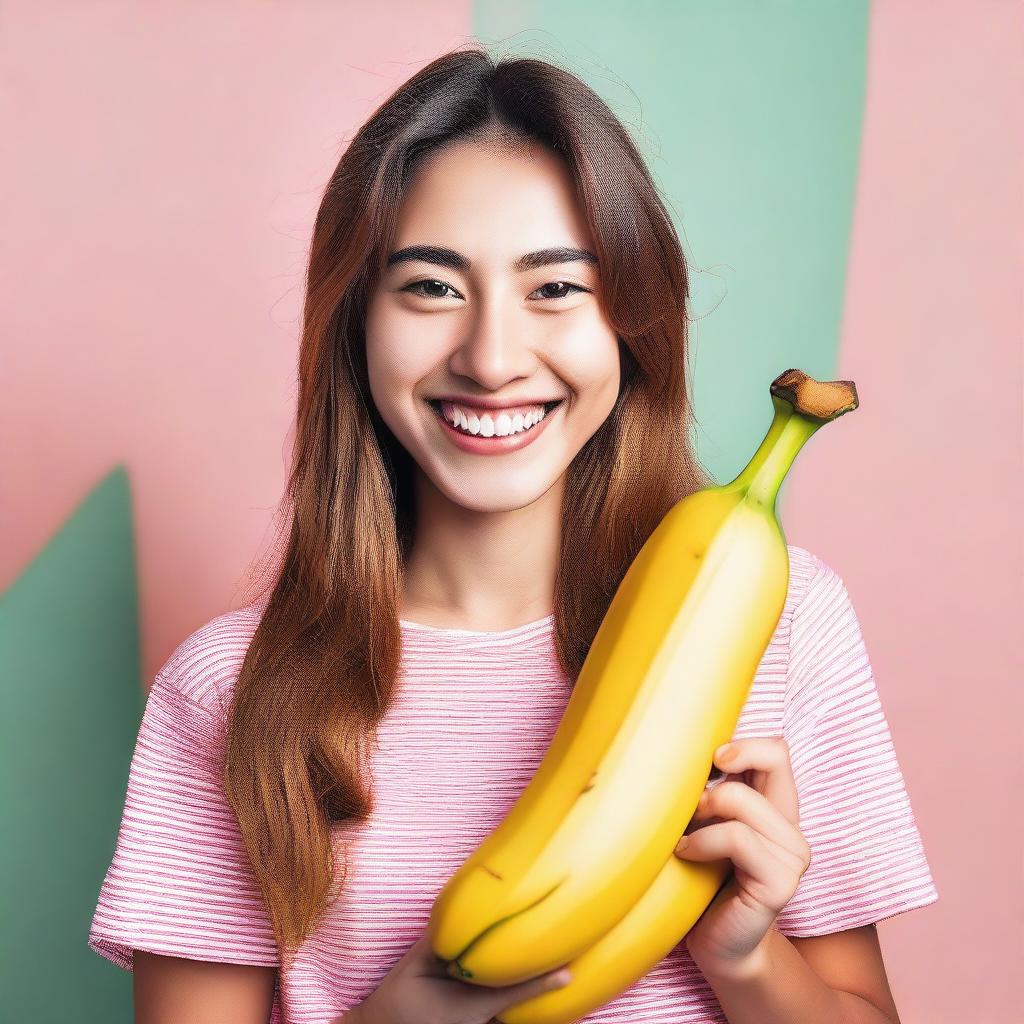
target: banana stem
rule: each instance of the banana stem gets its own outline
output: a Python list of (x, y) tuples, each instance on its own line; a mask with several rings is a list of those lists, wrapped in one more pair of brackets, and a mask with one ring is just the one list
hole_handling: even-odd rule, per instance
[(774, 516), (777, 497), (783, 481), (801, 448), (822, 424), (799, 414), (779, 400), (773, 399), (776, 405), (776, 413), (767, 435), (750, 462), (733, 483), (746, 489), (748, 501), (761, 505)]
[(774, 380), (770, 389), (775, 414), (765, 437), (748, 464), (727, 487), (746, 490), (748, 501), (761, 505), (773, 515), (780, 487), (801, 448), (821, 426), (858, 407), (859, 403), (854, 383), (850, 381), (819, 382), (797, 369), (789, 369)]

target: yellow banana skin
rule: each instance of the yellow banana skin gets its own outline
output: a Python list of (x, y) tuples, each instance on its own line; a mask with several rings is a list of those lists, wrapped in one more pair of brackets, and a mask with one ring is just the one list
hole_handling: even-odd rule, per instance
[[(442, 958), (458, 961), (464, 976), (489, 985), (509, 985), (571, 961), (607, 932), (636, 903), (668, 860), (694, 809), (708, 777), (714, 748), (729, 740), (752, 679), (785, 601), (788, 560), (785, 544), (765, 529), (763, 518), (735, 496), (717, 489), (703, 491), (679, 503), (656, 529), (628, 571), (602, 623), (546, 756), (509, 814), (456, 873), (437, 899), (433, 949)], [(606, 677), (631, 685), (597, 686)], [(766, 566), (757, 579), (750, 569), (757, 562)]]
[(668, 858), (653, 884), (615, 927), (571, 962), (573, 979), (568, 985), (522, 1002), (504, 1011), (494, 1019), (509, 1024), (563, 1024), (580, 1019), (625, 991), (666, 956), (701, 915), (731, 872), (728, 861), (700, 863), (682, 861), (673, 855)]
[(728, 877), (730, 862), (694, 863), (679, 860), (673, 852), (708, 778), (714, 749), (731, 739), (756, 671), (779, 620), (788, 590), (788, 551), (773, 508), (779, 484), (800, 447), (826, 418), (794, 415), (795, 386), (812, 379), (792, 369), (772, 383), (776, 416), (752, 463), (730, 484), (698, 491), (671, 509), (636, 556), (609, 606), (545, 757), (508, 815), (449, 880), (435, 901), (429, 925), (434, 954), (450, 963), (450, 973), (478, 985), (507, 986), (569, 963), (574, 978), (568, 985), (510, 1007), (497, 1018), (505, 1024), (569, 1024), (610, 1000), (641, 978), (681, 940)]

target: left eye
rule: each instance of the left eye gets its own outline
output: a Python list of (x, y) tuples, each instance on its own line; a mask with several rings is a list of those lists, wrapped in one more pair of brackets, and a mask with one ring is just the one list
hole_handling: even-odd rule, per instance
[(559, 281), (546, 283), (535, 291), (539, 292), (549, 288), (561, 286), (567, 289), (558, 294), (549, 294), (544, 297), (548, 298), (561, 298), (566, 297), (574, 291), (581, 292), (585, 292), (589, 290), (569, 282)]
[[(458, 296), (458, 292), (448, 284), (434, 279), (425, 279), (408, 284), (405, 289), (426, 297), (445, 298)], [(566, 297), (574, 292), (586, 292), (590, 290), (565, 281), (557, 281), (548, 283), (535, 290), (531, 295), (541, 292), (554, 286), (560, 286), (565, 289), (558, 294), (547, 294), (542, 298), (557, 299)], [(453, 293), (452, 295), (438, 294), (438, 291), (424, 292), (420, 289), (427, 285), (439, 286), (440, 289), (447, 289)]]

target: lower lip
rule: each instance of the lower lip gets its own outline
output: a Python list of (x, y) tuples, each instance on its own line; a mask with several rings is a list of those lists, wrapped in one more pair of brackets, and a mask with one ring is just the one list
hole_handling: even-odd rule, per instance
[(564, 404), (564, 400), (557, 406), (548, 412), (541, 421), (530, 429), (514, 435), (501, 437), (495, 435), (491, 437), (473, 436), (460, 431), (451, 425), (443, 416), (427, 403), (429, 409), (444, 431), (454, 444), (463, 450), (476, 454), (491, 455), (505, 454), (525, 447), (535, 441), (546, 428), (551, 419), (559, 412)]

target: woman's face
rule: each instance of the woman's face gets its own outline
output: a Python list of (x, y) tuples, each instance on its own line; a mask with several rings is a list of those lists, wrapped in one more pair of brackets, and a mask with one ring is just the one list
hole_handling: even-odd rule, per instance
[[(438, 490), (466, 510), (499, 511), (525, 507), (546, 493), (613, 410), (620, 383), (618, 339), (600, 309), (597, 263), (560, 250), (596, 251), (568, 171), (557, 154), (539, 145), (517, 152), (462, 141), (429, 154), (417, 168), (403, 202), (390, 260), (370, 300), (365, 327), (371, 397), (385, 423)], [(557, 399), (561, 403), (521, 435), (497, 436), (532, 423), (539, 403)], [(447, 427), (439, 410), (471, 428)]]

